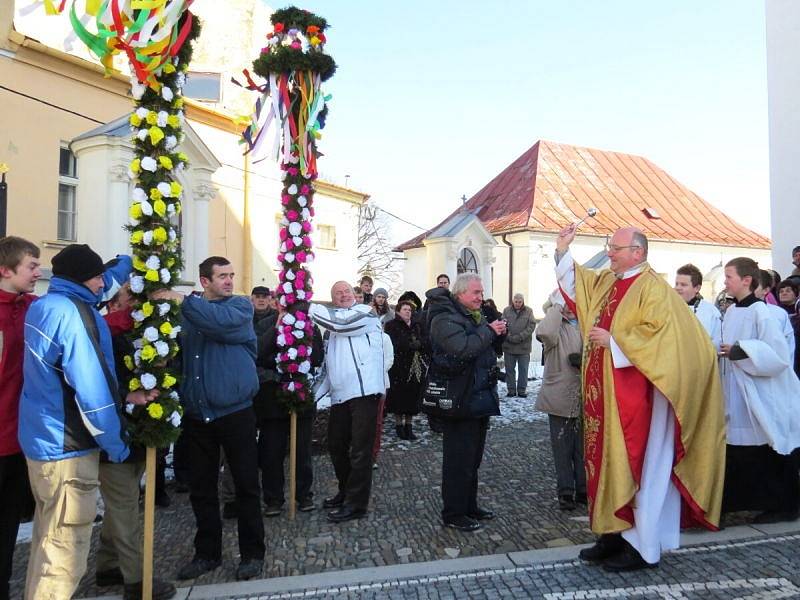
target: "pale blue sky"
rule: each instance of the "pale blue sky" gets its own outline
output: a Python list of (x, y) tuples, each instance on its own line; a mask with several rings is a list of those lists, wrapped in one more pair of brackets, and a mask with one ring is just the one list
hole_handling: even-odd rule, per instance
[[(429, 228), (459, 204), (461, 194), (472, 195), (539, 138), (644, 155), (699, 194), (750, 228), (769, 234), (766, 58), (763, 0), (674, 0), (654, 3), (640, 0), (421, 1), (384, 2), (345, 0), (310, 0), (300, 5), (329, 19), (328, 50), (340, 67), (326, 89), (334, 95), (320, 147), (325, 154), (320, 170), (335, 179), (349, 173), (351, 186), (370, 193), (380, 205), (414, 223)], [(392, 233), (396, 243), (419, 232), (412, 228), (397, 226)]]

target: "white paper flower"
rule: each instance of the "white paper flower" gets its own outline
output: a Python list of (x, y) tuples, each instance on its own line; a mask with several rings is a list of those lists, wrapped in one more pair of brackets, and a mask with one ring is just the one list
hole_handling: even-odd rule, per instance
[(283, 171), (280, 178), (282, 182), (283, 181), (284, 181), (288, 175), (289, 174), (285, 171)]
[(147, 200), (147, 196), (144, 190), (139, 187), (135, 187), (132, 193), (132, 199), (136, 202), (142, 202)]
[(290, 268), (285, 274), (286, 279), (290, 281), (294, 281), (296, 276), (295, 275), (294, 273)]
[(309, 373), (311, 366), (310, 362), (306, 360), (299, 364), (298, 369), (300, 373), (304, 373), (305, 374)]
[(298, 247), (303, 245), (303, 241), (301, 237), (297, 236), (294, 236), (292, 239), (293, 243)]
[(287, 325), (292, 325), (296, 322), (296, 318), (290, 313), (285, 313), (282, 319), (282, 322)]
[(148, 133), (148, 129), (139, 129), (136, 135), (136, 136), (140, 141), (144, 141), (147, 137)]
[(186, 75), (183, 73), (179, 73), (177, 77), (176, 78), (176, 86), (179, 88), (183, 88), (185, 84), (186, 80)]
[(159, 356), (163, 357), (169, 355), (169, 344), (162, 340), (158, 340), (153, 344), (155, 349)]
[(131, 93), (132, 97), (136, 100), (141, 100), (147, 88), (147, 86), (138, 82), (133, 76), (131, 79)]
[(167, 283), (171, 280), (171, 276), (170, 271), (166, 268), (162, 268), (160, 271), (160, 276), (162, 283)]
[(293, 195), (297, 194), (298, 189), (296, 185), (297, 184), (291, 184), (287, 190), (289, 194)]
[(160, 261), (158, 257), (152, 254), (145, 262), (146, 267), (151, 270), (158, 270), (160, 267)]
[(161, 182), (157, 184), (157, 188), (161, 194), (165, 197), (170, 197), (172, 194), (170, 184), (166, 182)]
[(138, 338), (133, 341), (133, 345), (136, 350), (134, 354), (134, 358), (137, 360), (139, 359), (141, 352), (141, 348), (142, 348), (144, 344), (144, 340), (142, 338)]
[(173, 390), (174, 391), (170, 392), (169, 397), (176, 401), (180, 400), (179, 399), (179, 395), (177, 391)]
[(297, 355), (297, 349), (293, 347), (292, 347), (288, 349), (287, 353), (289, 356), (291, 360), (292, 360), (296, 359)]
[(148, 156), (141, 159), (140, 165), (142, 169), (152, 172), (156, 171), (158, 166), (156, 160), (149, 156)]
[(301, 196), (297, 199), (297, 203), (302, 207), (306, 207), (307, 203), (307, 199), (305, 196)]
[(142, 212), (145, 215), (150, 216), (153, 214), (153, 210), (152, 206), (149, 202), (145, 200), (140, 203)]
[(300, 223), (298, 222), (291, 222), (288, 227), (289, 233), (293, 236), (299, 236), (302, 231), (302, 227)]
[(302, 320), (297, 320), (294, 325), (295, 329), (305, 330), (306, 322)]
[(308, 208), (303, 208), (301, 212), (301, 217), (302, 215), (303, 220), (307, 221), (310, 220), (311, 216)]
[(167, 86), (163, 86), (161, 92), (162, 98), (168, 102), (171, 102), (174, 97), (174, 94), (172, 90)]
[(276, 342), (278, 346), (282, 347), (286, 346), (286, 340), (284, 334), (279, 334), (276, 339)]
[[(305, 335), (306, 334), (302, 331), (300, 330), (296, 330), (292, 332), (294, 333), (293, 334), (296, 339), (303, 339)], [(299, 297), (299, 293), (298, 291), (298, 295)]]
[[(170, 203), (168, 204), (167, 205), (167, 212), (170, 216), (174, 215), (176, 211), (174, 203)], [(170, 240), (174, 242), (174, 239)]]
[(179, 427), (181, 423), (181, 416), (177, 411), (173, 411), (168, 420), (173, 426), (174, 427)]
[(130, 277), (130, 286), (132, 291), (137, 294), (142, 292), (144, 288), (144, 279), (142, 276), (134, 275)]
[[(175, 241), (177, 237), (177, 234), (174, 228), (170, 228), (168, 235), (170, 241)], [(170, 206), (174, 206), (171, 203)]]
[(304, 290), (301, 289), (296, 291), (298, 292), (296, 293), (297, 297), (299, 300), (303, 300), (306, 298), (306, 294)]
[(172, 339), (176, 339), (181, 330), (181, 326), (173, 326), (172, 330), (168, 336)]
[(284, 253), (287, 251), (287, 247), (286, 242), (282, 242), (280, 246), (279, 251)]
[(136, 110), (136, 114), (139, 118), (145, 120), (150, 110), (144, 107), (140, 107)]
[(142, 242), (146, 245), (151, 245), (153, 240), (153, 235), (152, 231), (147, 231), (143, 233)]
[(143, 337), (150, 342), (153, 342), (159, 339), (159, 333), (157, 328), (153, 326), (150, 326), (145, 329), (143, 333)]
[(150, 390), (156, 387), (157, 381), (156, 377), (150, 373), (145, 373), (140, 376), (140, 380), (143, 388), (147, 390)]
[(294, 391), (295, 389), (295, 384), (294, 382), (290, 382), (287, 387), (288, 390), (290, 391)]
[(129, 414), (132, 414), (134, 409), (134, 405), (129, 403), (126, 403), (125, 407), (125, 411)]
[(145, 316), (141, 310), (136, 310), (131, 313), (131, 316), (135, 322), (142, 322), (145, 318)]
[(295, 257), (294, 253), (290, 252), (288, 252), (284, 254), (285, 261), (290, 263), (294, 261)]
[(167, 124), (167, 119), (169, 115), (167, 112), (163, 110), (158, 112), (157, 117), (157, 125), (162, 128), (166, 126)]
[(159, 316), (163, 316), (169, 312), (170, 308), (171, 308), (169, 303), (165, 302), (158, 304)]
[(284, 289), (284, 293), (288, 294), (292, 293), (293, 289), (293, 287), (291, 283), (290, 282), (285, 282), (282, 286), (283, 291)]
[(175, 135), (170, 135), (165, 138), (165, 147), (168, 151), (173, 149), (178, 145), (178, 141)]

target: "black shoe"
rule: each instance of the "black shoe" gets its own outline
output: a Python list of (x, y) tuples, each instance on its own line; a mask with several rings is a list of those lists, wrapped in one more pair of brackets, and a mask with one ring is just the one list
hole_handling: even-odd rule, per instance
[(168, 508), (171, 504), (171, 500), (169, 496), (164, 492), (160, 494), (156, 494), (155, 499), (155, 505), (162, 508)]
[(416, 435), (413, 433), (412, 424), (413, 423), (406, 423), (404, 427), (405, 431), (405, 435), (407, 440), (414, 441), (418, 439)]
[(492, 511), (479, 508), (474, 512), (467, 515), (471, 519), (478, 521), (490, 520), (494, 519), (496, 514)]
[(798, 511), (765, 511), (755, 516), (752, 522), (755, 524), (763, 524), (783, 522), (796, 520), (798, 517)]
[(563, 511), (570, 511), (575, 510), (576, 506), (572, 495), (560, 495), (558, 498), (559, 509)]
[(629, 543), (625, 542), (623, 550), (615, 555), (608, 558), (603, 562), (603, 569), (610, 572), (624, 572), (657, 567), (658, 563), (651, 564), (645, 561), (641, 556)]
[(329, 512), (327, 516), (328, 521), (335, 523), (339, 523), (362, 518), (366, 515), (366, 509), (358, 509), (346, 506), (342, 506), (336, 510)]
[(403, 425), (396, 425), (396, 434), (398, 438), (399, 439), (404, 440), (409, 439), (406, 437), (406, 433), (405, 426)]
[(283, 509), (283, 502), (273, 501), (269, 501), (266, 506), (263, 513), (265, 517), (273, 517), (278, 516), (282, 513)]
[(576, 505), (587, 506), (588, 504), (588, 500), (587, 495), (584, 491), (584, 493), (576, 493), (575, 496), (575, 503)]
[(323, 508), (327, 509), (341, 507), (344, 501), (344, 493), (339, 491), (335, 496), (327, 498), (323, 501)]
[(102, 571), (97, 571), (95, 577), (95, 582), (98, 587), (104, 587), (124, 584), (124, 580), (121, 571), (118, 567), (114, 567), (114, 568)]
[(262, 574), (263, 566), (263, 559), (247, 559), (242, 560), (236, 572), (236, 580), (241, 581), (249, 580), (259, 576)]
[(472, 532), (479, 529), (483, 526), (476, 520), (467, 516), (458, 516), (444, 519), (443, 526), (465, 532)]
[(527, 392), (525, 391), (521, 392), (518, 392), (517, 395), (518, 397), (523, 398), (527, 398)]
[(506, 395), (507, 398), (515, 397), (517, 395), (515, 391), (509, 390)]
[(306, 496), (306, 497), (299, 499), (297, 503), (297, 507), (300, 512), (309, 512), (315, 510), (315, 505), (313, 501), (313, 497), (310, 495)]
[(579, 558), (588, 562), (601, 562), (622, 552), (627, 544), (620, 534), (602, 534), (592, 547), (582, 549), (579, 553)]
[(232, 502), (225, 502), (223, 509), (223, 519), (234, 519), (238, 517), (238, 504), (234, 501)]
[[(177, 592), (175, 586), (169, 582), (154, 578), (152, 582), (152, 600), (167, 600), (175, 596)], [(141, 600), (142, 596), (142, 582), (130, 584), (126, 584), (124, 587), (123, 600)]]
[(221, 564), (221, 560), (218, 559), (214, 560), (195, 557), (192, 561), (180, 569), (177, 575), (177, 579), (180, 580), (193, 579), (218, 568)]

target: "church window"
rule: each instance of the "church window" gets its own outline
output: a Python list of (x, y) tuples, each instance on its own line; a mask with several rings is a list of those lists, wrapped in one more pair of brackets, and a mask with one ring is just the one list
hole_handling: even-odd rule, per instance
[(477, 259), (474, 252), (469, 248), (463, 248), (459, 255), (457, 269), (458, 274), (465, 273), (478, 273), (478, 266)]

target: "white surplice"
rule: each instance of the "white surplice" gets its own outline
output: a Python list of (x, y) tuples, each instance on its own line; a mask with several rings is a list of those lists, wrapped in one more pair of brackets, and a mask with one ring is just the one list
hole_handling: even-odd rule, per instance
[(718, 309), (711, 303), (705, 300), (701, 299), (693, 306), (688, 305), (709, 335), (715, 349), (718, 349), (721, 342), (721, 315)]
[[(680, 493), (671, 480), (674, 456), (674, 436), (675, 418), (671, 406), (665, 396), (653, 386), (653, 407), (639, 490), (634, 499), (634, 523), (631, 528), (622, 532), (622, 537), (635, 548), (646, 562), (653, 564), (658, 562), (662, 551), (678, 548), (680, 543)], [(573, 301), (576, 293), (574, 269), (574, 260), (568, 251), (557, 260), (556, 273), (561, 290)], [(623, 353), (612, 337), (610, 342), (613, 366), (618, 369), (634, 366)], [(626, 279), (640, 273), (645, 266), (641, 265), (623, 273), (620, 279)]]
[(788, 454), (800, 445), (800, 384), (793, 370), (786, 338), (770, 308), (764, 302), (758, 301), (747, 307), (731, 306), (725, 312), (722, 327), (722, 343), (731, 345), (738, 343), (749, 358), (733, 361), (723, 357), (721, 364), (726, 413), (728, 443), (732, 445), (753, 446), (767, 444), (780, 454)]

